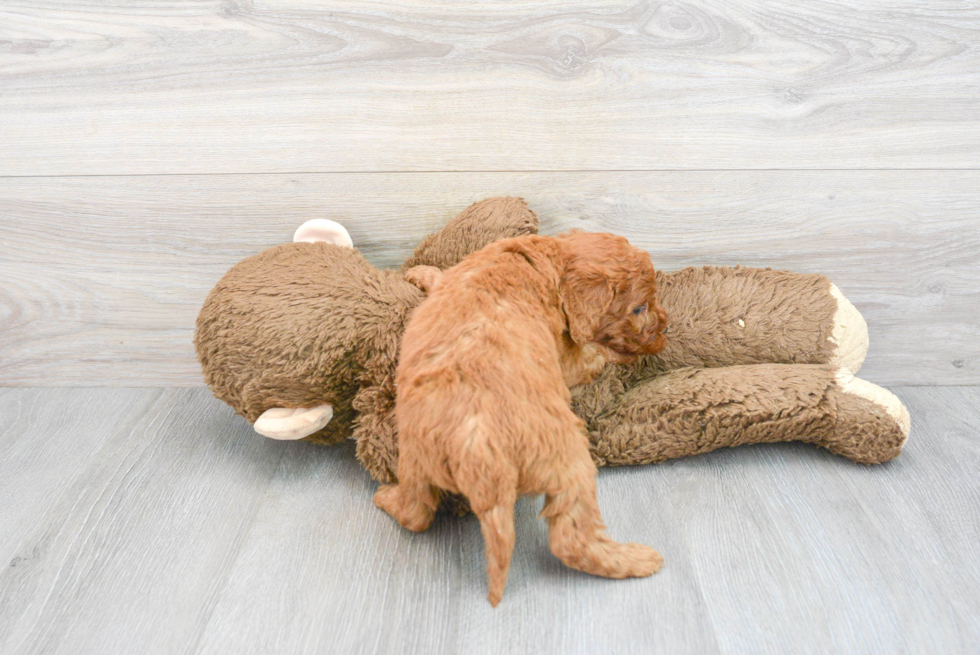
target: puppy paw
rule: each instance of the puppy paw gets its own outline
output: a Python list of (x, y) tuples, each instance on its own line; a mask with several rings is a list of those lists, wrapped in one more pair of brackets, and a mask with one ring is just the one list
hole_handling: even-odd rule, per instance
[(412, 284), (424, 292), (429, 293), (435, 290), (436, 285), (441, 281), (443, 273), (439, 268), (433, 266), (422, 265), (409, 268), (405, 273), (405, 279)]
[(591, 574), (616, 579), (635, 577), (647, 577), (658, 571), (664, 562), (663, 557), (655, 550), (645, 545), (637, 543), (620, 543), (603, 538), (587, 547), (583, 557), (563, 557), (564, 564)]
[(637, 543), (623, 544), (624, 556), (630, 563), (625, 567), (623, 577), (647, 577), (659, 571), (663, 564), (664, 559), (659, 552), (645, 545)]
[(434, 516), (434, 511), (419, 500), (408, 495), (400, 485), (395, 484), (381, 486), (374, 496), (375, 505), (386, 512), (398, 521), (401, 526), (411, 531), (418, 532), (425, 531), (432, 523)]

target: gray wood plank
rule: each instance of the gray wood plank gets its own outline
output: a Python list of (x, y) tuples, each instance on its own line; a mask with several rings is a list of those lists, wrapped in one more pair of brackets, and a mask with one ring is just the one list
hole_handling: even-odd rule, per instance
[(980, 7), (954, 0), (896, 0), (884, 6), (855, 0), (666, 3), (583, 0), (559, 3), (538, 0), (504, 6), (425, 0), (408, 6), (347, 1), (326, 5), (298, 0), (269, 3), (161, 1), (123, 4), (101, 0), (35, 3), (17, 0), (0, 7), (0, 144), (0, 175), (333, 171), (556, 170), (710, 168), (810, 168), (977, 167), (980, 156)]
[(672, 488), (671, 497), (684, 526), (698, 580), (724, 653), (974, 653), (980, 647), (980, 571), (976, 556), (980, 527), (980, 389), (974, 388), (899, 389), (913, 416), (913, 435), (900, 458), (883, 466), (863, 467), (801, 445), (744, 448), (671, 463), (672, 472), (685, 472), (688, 479)]
[(404, 644), (425, 641), (427, 652), (445, 652), (450, 635), (444, 618), (457, 612), (459, 542), (465, 529), (461, 522), (441, 522), (423, 539), (412, 539), (391, 525), (371, 501), (374, 486), (357, 463), (350, 447), (325, 448), (306, 444), (291, 444), (273, 481), (200, 644), (199, 653), (325, 652), (334, 649), (347, 652), (377, 652), (393, 641)]
[[(299, 459), (281, 469), (201, 643), (202, 652), (315, 652), (328, 644), (348, 652), (578, 652), (875, 653), (972, 653), (980, 644), (980, 571), (974, 555), (980, 538), (980, 493), (976, 475), (980, 458), (980, 388), (899, 389), (912, 410), (917, 429), (904, 455), (889, 465), (864, 468), (811, 447), (785, 444), (720, 452), (658, 466), (603, 471), (600, 477), (601, 503), (615, 537), (641, 540), (661, 548), (668, 561), (662, 572), (647, 580), (620, 582), (600, 580), (569, 571), (548, 556), (543, 526), (534, 517), (539, 504), (523, 501), (518, 510), (518, 543), (509, 589), (499, 609), (491, 610), (484, 597), (482, 543), (475, 520), (445, 518), (421, 536), (405, 532), (369, 504), (374, 487), (354, 464), (334, 475), (344, 463), (330, 451), (299, 445), (287, 457)], [(330, 463), (327, 490), (307, 483), (324, 462)], [(275, 557), (285, 539), (290, 551)]]
[(872, 345), (862, 376), (881, 384), (957, 384), (980, 383), (980, 172), (894, 171), (785, 171), (707, 172), (670, 172), (371, 174), (26, 178), (0, 180), (0, 385), (200, 385), (202, 381), (191, 343), (194, 318), (209, 289), (232, 264), (264, 248), (290, 239), (294, 228), (311, 217), (329, 217), (343, 222), (368, 259), (381, 266), (397, 266), (424, 234), (436, 230), (470, 202), (495, 194), (523, 195), (542, 218), (542, 231), (549, 234), (571, 227), (619, 232), (653, 253), (656, 266), (667, 269), (706, 264), (745, 264), (828, 274), (867, 317)]
[[(0, 506), (4, 554), (12, 548), (16, 554), (0, 570), (0, 651), (7, 653), (156, 653), (193, 652), (282, 452), (274, 443), (253, 437), (244, 423), (202, 389), (149, 392), (152, 403), (140, 402), (147, 393), (126, 390), (34, 391), (36, 401), (14, 417), (14, 424), (0, 438), (19, 453), (3, 460), (4, 473), (13, 467), (15, 476), (4, 483), (29, 488), (16, 496), (27, 506)], [(32, 398), (27, 391), (21, 396), (5, 394), (0, 402), (24, 405)], [(70, 474), (64, 479), (49, 467), (56, 454), (65, 459), (55, 463)], [(99, 448), (87, 448), (92, 434), (103, 440)], [(29, 458), (19, 455), (27, 448), (42, 454)], [(122, 413), (128, 420), (114, 421)]]
[(897, 388), (913, 415), (914, 434), (901, 457), (886, 465), (865, 468), (807, 446), (787, 444), (733, 449), (655, 466), (604, 470), (599, 477), (600, 501), (614, 537), (647, 542), (664, 552), (666, 566), (646, 580), (607, 581), (567, 570), (549, 555), (536, 500), (526, 499), (518, 507), (518, 543), (507, 593), (496, 611), (486, 603), (482, 540), (474, 519), (441, 517), (429, 532), (416, 535), (401, 529), (370, 502), (375, 486), (355, 462), (350, 444), (334, 448), (263, 441), (203, 390), (0, 389), (0, 562), (0, 652), (203, 653), (547, 652), (812, 653), (973, 653), (980, 647), (980, 565), (975, 557), (980, 530), (980, 387)]
[(668, 563), (660, 574), (644, 580), (614, 581), (596, 578), (567, 569), (549, 554), (544, 523), (536, 517), (541, 504), (525, 498), (517, 510), (518, 540), (505, 598), (495, 610), (486, 599), (484, 547), (476, 519), (443, 517), (425, 534), (408, 533), (371, 503), (375, 486), (355, 462), (351, 448), (328, 449), (299, 443), (291, 447), (266, 498), (201, 643), (199, 653), (319, 653), (329, 649), (354, 653), (431, 653), (648, 652), (717, 653), (680, 530), (672, 518), (665, 488), (642, 469), (614, 471), (600, 479), (600, 501), (614, 538), (645, 541), (661, 549)]
[[(461, 624), (457, 634), (456, 653), (662, 653), (720, 653), (712, 621), (701, 593), (682, 527), (669, 501), (669, 482), (646, 467), (601, 470), (598, 480), (600, 505), (611, 536), (621, 541), (638, 541), (658, 549), (666, 560), (662, 570), (648, 579), (619, 581), (592, 577), (565, 567), (548, 552), (546, 525), (536, 517), (542, 503), (536, 502), (519, 526), (534, 527), (534, 550), (517, 561), (523, 566), (512, 592), (510, 586), (500, 606), (493, 610), (484, 598), (483, 545), (478, 526), (474, 521), (474, 547), (465, 556), (481, 594), (462, 593), (459, 600)], [(508, 593), (515, 593), (515, 602), (508, 603)]]
[[(123, 389), (110, 393), (100, 389), (4, 389), (0, 397), (0, 518), (0, 563), (15, 567), (25, 558), (31, 559), (42, 554), (40, 550), (18, 554), (20, 536), (44, 529), (45, 513), (37, 511), (55, 504), (84, 480), (86, 472), (101, 460), (106, 442), (119, 430), (132, 429), (133, 424), (159, 397), (161, 390), (139, 389)], [(0, 614), (0, 624), (7, 623)]]
[(877, 556), (891, 569), (906, 569), (916, 578), (913, 584), (904, 584), (888, 575), (882, 576), (881, 592), (897, 599), (911, 597), (907, 614), (924, 609), (927, 614), (946, 616), (945, 620), (899, 622), (899, 630), (923, 651), (980, 652), (980, 564), (977, 554), (980, 543), (980, 387), (965, 388), (935, 388), (911, 391), (898, 389), (899, 396), (907, 403), (919, 431), (909, 449), (887, 470), (871, 476), (854, 476), (843, 479), (881, 538)]

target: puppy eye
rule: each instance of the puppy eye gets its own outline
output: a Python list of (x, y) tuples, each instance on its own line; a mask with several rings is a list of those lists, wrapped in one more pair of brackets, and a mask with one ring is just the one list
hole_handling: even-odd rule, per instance
[(632, 314), (637, 315), (641, 314), (646, 311), (647, 305), (643, 304), (636, 307), (632, 310)]

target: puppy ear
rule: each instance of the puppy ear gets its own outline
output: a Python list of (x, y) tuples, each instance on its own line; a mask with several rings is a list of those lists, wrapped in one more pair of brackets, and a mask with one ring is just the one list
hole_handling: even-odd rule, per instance
[(530, 239), (509, 239), (504, 245), (503, 252), (511, 252), (521, 256), (528, 262), (533, 269), (548, 279), (550, 283), (556, 286), (560, 285), (560, 275), (556, 260), (560, 257), (558, 249), (546, 238), (532, 238)]
[(580, 262), (577, 266), (567, 269), (562, 279), (562, 306), (567, 318), (570, 336), (575, 343), (582, 345), (594, 340), (601, 319), (609, 310), (614, 296), (611, 279), (597, 266)]

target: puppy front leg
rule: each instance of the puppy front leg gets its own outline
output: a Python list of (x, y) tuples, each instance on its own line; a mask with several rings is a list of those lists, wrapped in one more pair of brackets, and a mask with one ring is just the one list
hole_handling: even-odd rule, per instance
[(656, 550), (642, 544), (615, 542), (605, 534), (597, 499), (595, 480), (596, 469), (587, 452), (579, 453), (577, 459), (569, 468), (561, 490), (547, 495), (541, 515), (548, 520), (550, 546), (553, 553), (567, 566), (594, 575), (612, 578), (645, 577), (657, 572), (663, 564), (663, 558)]
[(420, 265), (408, 269), (405, 273), (406, 280), (427, 294), (431, 294), (442, 280), (443, 272), (434, 266)]

